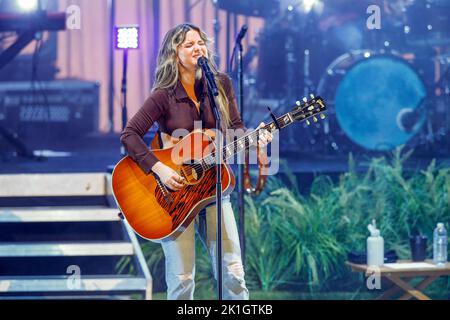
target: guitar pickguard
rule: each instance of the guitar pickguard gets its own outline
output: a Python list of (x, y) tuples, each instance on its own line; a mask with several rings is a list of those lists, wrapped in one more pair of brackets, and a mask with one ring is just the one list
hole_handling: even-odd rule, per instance
[(172, 217), (172, 230), (175, 230), (184, 220), (194, 206), (199, 202), (206, 198), (214, 196), (216, 189), (215, 190), (216, 175), (214, 170), (207, 170), (204, 174), (199, 183), (192, 185), (187, 185), (178, 191), (173, 191), (169, 190), (169, 195), (174, 200), (170, 203), (167, 203), (159, 187), (156, 188), (155, 193), (156, 198), (161, 207)]

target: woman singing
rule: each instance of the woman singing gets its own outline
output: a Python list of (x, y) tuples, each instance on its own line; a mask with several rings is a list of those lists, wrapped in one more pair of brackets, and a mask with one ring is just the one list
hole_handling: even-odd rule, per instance
[[(128, 123), (121, 136), (121, 140), (130, 156), (146, 174), (155, 173), (166, 186), (173, 191), (182, 189), (184, 180), (178, 173), (158, 160), (145, 143), (142, 138), (155, 122), (159, 125), (159, 140), (164, 148), (169, 147), (178, 141), (178, 137), (172, 135), (176, 129), (194, 130), (194, 122), (201, 122), (203, 129), (215, 128), (215, 120), (207, 94), (207, 86), (202, 75), (202, 71), (197, 65), (198, 58), (203, 56), (208, 59), (216, 81), (219, 93), (217, 100), (222, 119), (222, 129), (245, 129), (236, 106), (234, 90), (230, 78), (226, 75), (218, 72), (213, 59), (213, 55), (210, 47), (211, 41), (204, 32), (194, 25), (185, 23), (175, 27), (166, 34), (159, 52), (156, 71), (156, 78), (152, 92), (141, 108)], [(214, 204), (203, 210), (182, 234), (174, 240), (162, 242), (166, 263), (167, 299), (193, 299), (195, 284), (195, 232), (199, 234), (211, 257), (211, 261), (216, 261), (216, 210)], [(249, 294), (245, 282), (238, 234), (233, 212), (229, 197), (223, 197), (223, 294), (224, 299), (248, 299)], [(272, 134), (267, 133), (260, 136), (260, 145), (264, 146), (272, 140)], [(216, 275), (216, 263), (212, 264)]]

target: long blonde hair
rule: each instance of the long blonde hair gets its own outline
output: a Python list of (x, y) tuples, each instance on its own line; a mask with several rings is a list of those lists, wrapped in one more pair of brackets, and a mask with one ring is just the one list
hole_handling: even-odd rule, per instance
[[(206, 45), (208, 54), (207, 58), (208, 58), (211, 69), (215, 76), (219, 94), (217, 101), (222, 117), (227, 125), (231, 124), (230, 116), (228, 106), (229, 102), (226, 95), (221, 82), (217, 80), (218, 69), (214, 61), (214, 52), (212, 48), (213, 41), (198, 27), (192, 24), (186, 23), (177, 26), (168, 31), (165, 36), (158, 54), (157, 65), (155, 75), (155, 83), (154, 81), (153, 91), (159, 89), (174, 89), (177, 85), (179, 78), (179, 70), (177, 60), (177, 49), (185, 40), (187, 32), (191, 30), (197, 31)], [(196, 78), (201, 78), (202, 75), (200, 67), (197, 71)]]

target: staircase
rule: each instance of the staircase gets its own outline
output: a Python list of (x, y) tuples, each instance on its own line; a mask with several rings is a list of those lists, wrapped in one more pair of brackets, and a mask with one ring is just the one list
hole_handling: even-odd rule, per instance
[[(45, 299), (49, 298), (110, 299), (151, 299), (152, 289), (152, 280), (137, 238), (125, 220), (120, 219), (110, 189), (110, 174), (104, 173), (86, 174), (28, 174), (0, 175), (0, 299)], [(125, 260), (129, 262), (125, 271), (118, 268)]]

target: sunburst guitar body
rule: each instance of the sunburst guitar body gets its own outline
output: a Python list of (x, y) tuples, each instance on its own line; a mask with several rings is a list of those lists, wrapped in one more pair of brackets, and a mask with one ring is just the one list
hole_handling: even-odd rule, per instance
[[(179, 173), (186, 181), (185, 185), (180, 191), (173, 191), (163, 185), (156, 175), (151, 174), (147, 175), (129, 156), (124, 157), (115, 167), (112, 176), (112, 186), (115, 199), (130, 226), (142, 237), (154, 241), (167, 240), (176, 238), (191, 222), (202, 209), (209, 204), (215, 202), (216, 186), (216, 177), (215, 170), (205, 170), (205, 164), (202, 168), (202, 160), (212, 153), (214, 149), (213, 139), (214, 135), (209, 131), (196, 131), (189, 134), (179, 141), (175, 146), (164, 149), (152, 150), (155, 156), (163, 163)], [(230, 194), (234, 188), (235, 180), (231, 168), (226, 164), (222, 164), (222, 190), (224, 195)]]

